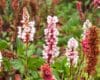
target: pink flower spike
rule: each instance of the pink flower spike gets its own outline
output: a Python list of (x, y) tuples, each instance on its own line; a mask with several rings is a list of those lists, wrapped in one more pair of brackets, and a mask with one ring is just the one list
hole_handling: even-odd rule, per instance
[(48, 25), (46, 29), (44, 30), (45, 38), (46, 45), (44, 45), (43, 56), (44, 60), (45, 58), (48, 63), (54, 62), (53, 61), (53, 59), (59, 55), (59, 47), (57, 47), (58, 39), (57, 37), (59, 33), (56, 27), (56, 23), (58, 22), (58, 18), (55, 16), (51, 17), (53, 16), (49, 16), (48, 15), (47, 20)]
[(68, 44), (68, 48), (75, 48), (75, 50), (78, 46), (78, 41), (72, 37), (72, 38), (69, 39)]
[(66, 54), (64, 55), (66, 55), (69, 66), (74, 65), (72, 66), (76, 66), (78, 61), (79, 56), (78, 55), (78, 51), (75, 49), (78, 48), (78, 41), (72, 37), (72, 38), (69, 39), (67, 47), (68, 46), (67, 50), (66, 48)]
[(33, 40), (35, 32), (35, 26), (34, 28), (35, 24), (35, 23), (34, 19), (33, 21), (29, 21), (29, 17), (31, 16), (29, 16), (27, 8), (24, 7), (23, 10), (23, 14), (21, 22), (22, 22), (22, 26), (18, 26), (18, 38), (22, 39), (24, 41), (22, 42), (28, 43), (29, 41), (33, 41), (34, 39)]

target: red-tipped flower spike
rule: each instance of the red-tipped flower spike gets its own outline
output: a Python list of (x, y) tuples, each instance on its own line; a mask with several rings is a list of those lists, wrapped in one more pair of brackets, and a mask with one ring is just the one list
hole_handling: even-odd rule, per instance
[(77, 0), (76, 6), (79, 13), (80, 19), (80, 20), (84, 20), (85, 17), (82, 10), (82, 2), (78, 1)]
[(82, 45), (84, 54), (85, 53), (87, 63), (86, 70), (87, 74), (88, 72), (88, 75), (91, 75), (95, 73), (95, 70), (97, 62), (97, 57), (99, 52), (98, 47), (98, 39), (97, 28), (94, 26), (89, 27), (89, 25), (87, 25), (87, 27), (85, 31), (85, 35), (84, 33), (85, 37), (83, 38)]

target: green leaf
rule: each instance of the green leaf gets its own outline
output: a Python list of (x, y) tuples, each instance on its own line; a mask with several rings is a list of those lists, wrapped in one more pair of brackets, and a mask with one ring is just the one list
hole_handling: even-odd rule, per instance
[(38, 55), (42, 55), (42, 49), (41, 48), (37, 48), (36, 54)]
[(40, 69), (40, 67), (44, 62), (45, 61), (41, 58), (37, 57), (35, 58), (29, 58), (28, 61), (28, 65), (29, 69), (31, 69), (34, 70), (32, 69), (37, 70), (39, 67)]
[(25, 46), (21, 40), (17, 38), (16, 42), (17, 48), (17, 52), (18, 56), (23, 55), (25, 50)]
[(22, 73), (24, 73), (24, 65), (22, 61), (17, 59), (12, 61), (11, 62), (11, 63), (14, 69), (18, 70)]
[(4, 40), (1, 40), (0, 38), (0, 50), (6, 49), (8, 47), (8, 43)]
[(53, 69), (53, 73), (55, 76), (57, 80), (61, 80), (58, 73), (56, 69)]
[(38, 71), (32, 71), (32, 75), (35, 79), (39, 78), (39, 76), (37, 72)]
[(3, 63), (5, 72), (6, 71), (10, 71), (11, 70), (11, 66), (10, 62), (7, 58), (3, 58)]
[(31, 55), (35, 53), (35, 46), (36, 45), (32, 44), (28, 47), (27, 56), (29, 57), (33, 56)]

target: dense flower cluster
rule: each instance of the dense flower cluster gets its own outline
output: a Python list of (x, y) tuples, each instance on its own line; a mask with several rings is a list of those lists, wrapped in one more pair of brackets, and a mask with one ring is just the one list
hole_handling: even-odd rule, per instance
[(86, 70), (89, 75), (91, 75), (95, 73), (95, 67), (97, 62), (98, 50), (98, 45), (97, 47), (98, 43), (98, 37), (96, 27), (91, 25), (90, 27), (89, 24), (90, 26), (90, 22), (88, 25), (87, 23), (88, 27), (86, 30), (84, 36), (85, 34), (85, 36), (82, 41), (83, 52), (84, 52), (86, 57), (87, 63)]
[(0, 68), (3, 60), (2, 59), (2, 53), (0, 51)]
[(88, 19), (84, 22), (83, 27), (83, 31), (82, 38), (83, 36), (82, 40), (82, 44), (84, 53), (86, 53), (88, 48), (89, 48), (88, 42), (88, 38), (87, 38), (89, 34), (90, 33), (89, 28), (92, 27), (92, 24)]
[(22, 22), (22, 26), (18, 26), (18, 38), (22, 39), (24, 43), (25, 42), (33, 41), (34, 36), (35, 32), (35, 27), (34, 29), (35, 23), (34, 21), (29, 21), (29, 15), (27, 10), (24, 6), (23, 10), (23, 14), (21, 24)]
[(66, 48), (66, 52), (67, 60), (68, 60), (70, 65), (77, 65), (78, 58), (79, 56), (78, 55), (78, 51), (76, 50), (78, 46), (78, 41), (72, 37), (72, 38), (69, 39), (67, 47), (68, 46), (67, 50)]
[(53, 74), (52, 76), (52, 71), (49, 65), (47, 64), (45, 64), (41, 66), (41, 70), (43, 79), (46, 80), (55, 80)]
[(46, 45), (44, 45), (43, 56), (47, 61), (48, 63), (52, 62), (52, 60), (53, 58), (58, 56), (59, 54), (59, 47), (57, 47), (57, 43), (58, 39), (57, 37), (59, 33), (56, 27), (56, 23), (58, 22), (58, 18), (55, 16), (51, 17), (53, 16), (48, 16), (47, 19), (48, 26), (47, 27), (44, 31), (45, 35), (45, 39)]

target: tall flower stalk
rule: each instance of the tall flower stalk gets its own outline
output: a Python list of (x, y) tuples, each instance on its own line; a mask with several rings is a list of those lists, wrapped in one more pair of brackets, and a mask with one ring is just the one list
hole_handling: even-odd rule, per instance
[(26, 58), (25, 71), (25, 76), (27, 76), (28, 66), (28, 60), (27, 53), (29, 45), (29, 42), (32, 42), (34, 39), (35, 29), (34, 25), (35, 27), (35, 21), (33, 20), (31, 21), (29, 20), (30, 18), (28, 11), (26, 7), (23, 8), (22, 21), (21, 19), (22, 26), (18, 26), (18, 38), (20, 38), (26, 45)]
[(69, 39), (67, 45), (66, 53), (65, 54), (67, 58), (68, 63), (67, 63), (70, 68), (70, 79), (72, 79), (73, 73), (73, 67), (76, 67), (77, 66), (78, 58), (79, 58), (77, 49), (78, 47), (78, 41), (74, 38), (73, 37)]
[(84, 37), (82, 41), (83, 52), (85, 53), (86, 61), (87, 62), (86, 71), (87, 72), (89, 76), (94, 74), (96, 70), (95, 68), (96, 68), (97, 61), (97, 57), (99, 52), (97, 51), (99, 51), (98, 48), (98, 37), (97, 30), (96, 26), (91, 26), (93, 25), (90, 26), (91, 23), (90, 22), (86, 24), (88, 25), (86, 25), (84, 24), (85, 27), (88, 27), (86, 28), (83, 28), (85, 32)]
[(57, 37), (59, 33), (57, 29), (57, 26), (56, 25), (58, 21), (58, 18), (55, 16), (48, 16), (47, 18), (47, 22), (48, 26), (47, 27), (44, 31), (45, 36), (45, 40), (46, 44), (42, 47), (44, 47), (43, 54), (43, 58), (46, 60), (47, 64), (44, 64), (41, 68), (42, 76), (44, 80), (55, 80), (54, 76), (52, 75), (52, 71), (50, 67), (50, 63), (54, 61), (52, 60), (59, 55), (59, 47), (57, 47), (58, 39)]
[(58, 22), (58, 18), (55, 16), (48, 16), (47, 18), (47, 22), (48, 26), (47, 27), (44, 31), (45, 35), (45, 39), (46, 45), (44, 45), (43, 56), (44, 59), (46, 59), (47, 63), (51, 63), (55, 57), (57, 57), (59, 54), (59, 47), (57, 47), (58, 38), (57, 37), (59, 33), (56, 27), (56, 23)]

